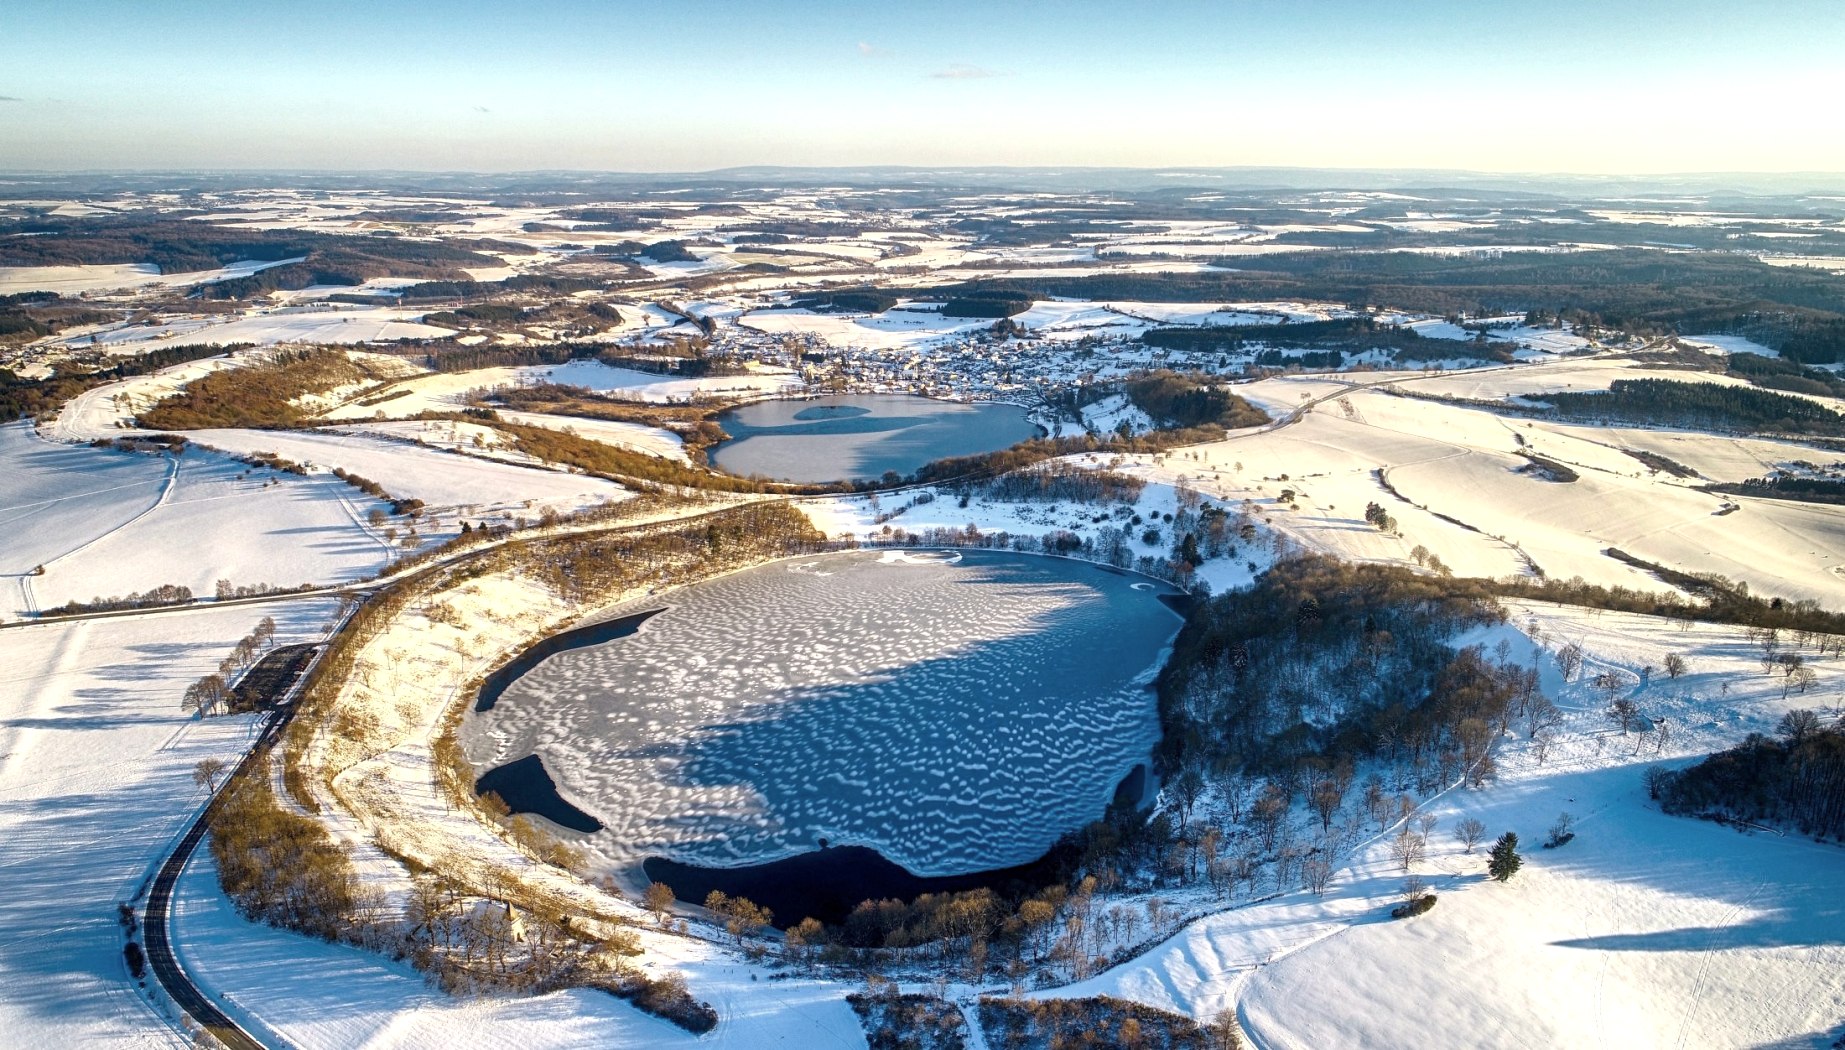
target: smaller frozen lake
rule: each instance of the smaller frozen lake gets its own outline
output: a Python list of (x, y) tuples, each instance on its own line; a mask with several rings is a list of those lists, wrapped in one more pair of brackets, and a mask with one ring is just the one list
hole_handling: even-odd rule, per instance
[(1025, 863), (1041, 856), (1059, 836), (1099, 816), (1125, 776), (1147, 760), (1158, 735), (1156, 700), (1147, 683), (1182, 621), (1161, 600), (1171, 589), (1138, 576), (1077, 561), (974, 550), (853, 552), (773, 563), (612, 610), (603, 620), (620, 631), (577, 635), (588, 644), (553, 652), (512, 680), (463, 723), (462, 742), (479, 775), (524, 763), (496, 779), (548, 774), (561, 798), (589, 819), (571, 822), (587, 846), (621, 871), (651, 855), (711, 868), (753, 865), (806, 853), (822, 844), (868, 846), (917, 875), (955, 875)]
[(717, 421), (732, 438), (711, 450), (712, 465), (733, 474), (802, 482), (823, 482), (877, 478), (891, 471), (903, 476), (934, 460), (1001, 450), (1042, 433), (1021, 408), (1007, 404), (946, 402), (912, 395), (878, 394), (759, 401), (722, 413)]

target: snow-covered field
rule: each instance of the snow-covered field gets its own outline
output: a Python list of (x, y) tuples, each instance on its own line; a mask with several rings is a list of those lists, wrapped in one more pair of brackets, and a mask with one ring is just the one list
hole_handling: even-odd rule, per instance
[[(1480, 1046), (1823, 1047), (1836, 1037), (1845, 1009), (1845, 912), (1825, 904), (1845, 879), (1845, 850), (1770, 833), (1745, 835), (1710, 823), (1664, 815), (1648, 802), (1639, 773), (1649, 762), (1679, 763), (1773, 726), (1783, 711), (1824, 701), (1782, 696), (1779, 683), (1760, 674), (1757, 652), (1734, 627), (1683, 626), (1654, 618), (1533, 606), (1514, 613), (1514, 625), (1536, 624), (1552, 646), (1579, 641), (1591, 656), (1590, 670), (1622, 673), (1642, 711), (1673, 728), (1663, 756), (1654, 733), (1625, 735), (1606, 720), (1584, 674), (1568, 685), (1543, 656), (1544, 687), (1566, 710), (1565, 730), (1542, 763), (1526, 742), (1507, 740), (1498, 782), (1480, 791), (1455, 787), (1423, 808), (1440, 818), (1427, 858), (1413, 868), (1441, 898), (1426, 917), (1390, 921), (1405, 874), (1379, 834), (1335, 878), (1323, 899), (1302, 891), (1199, 920), (1146, 956), (1052, 995), (1116, 994), (1202, 1017), (1233, 1005), (1258, 1046), (1280, 1050), (1334, 1046), (1459, 1048)], [(1469, 856), (1449, 832), (1467, 816), (1483, 820), (1491, 838), (1508, 829), (1519, 833), (1526, 865), (1509, 884), (1485, 879), (1483, 846)], [(1539, 848), (1544, 832), (1563, 810), (1577, 817), (1576, 840), (1553, 852)], [(1640, 674), (1672, 652), (1687, 655), (1690, 673), (1678, 680)], [(1832, 695), (1839, 671), (1827, 663), (1819, 692)]]
[(222, 319), (205, 316), (156, 324), (121, 327), (76, 339), (81, 344), (139, 351), (184, 345), (277, 344), (281, 343), (352, 344), (445, 337), (451, 330), (418, 322), (424, 311), (381, 307), (337, 305), (315, 305), (255, 311)]
[(1517, 397), (1539, 400), (1544, 392), (1582, 392), (1605, 391), (1617, 379), (1653, 379), (1706, 382), (1729, 386), (1747, 386), (1747, 381), (1720, 374), (1647, 367), (1620, 360), (1595, 360), (1551, 365), (1540, 368), (1521, 368), (1462, 372), (1418, 382), (1415, 387), (1418, 392), (1441, 396), (1483, 400), (1495, 400)]
[(880, 314), (850, 314), (820, 313), (799, 309), (755, 311), (744, 317), (741, 323), (766, 333), (814, 335), (830, 346), (891, 349), (938, 341), (972, 333), (990, 327), (993, 320), (947, 317), (935, 309), (907, 309), (899, 307)]
[[(462, 441), (450, 452), (415, 444), (410, 435), (398, 437), (330, 430), (309, 432), (222, 429), (192, 431), (186, 436), (196, 444), (237, 456), (272, 453), (325, 474), (338, 467), (378, 483), (392, 497), (424, 500), (433, 516), (445, 521), (458, 516), (537, 517), (546, 506), (565, 513), (627, 496), (626, 490), (611, 482), (557, 470), (516, 465), (471, 455), (472, 442)], [(232, 359), (214, 357), (96, 388), (68, 402), (46, 432), (63, 441), (83, 441), (133, 434), (133, 413), (202, 374), (236, 364)], [(337, 497), (346, 502), (359, 496), (356, 490)]]
[(665, 429), (638, 424), (581, 417), (569, 417), (497, 408), (497, 414), (503, 419), (513, 422), (569, 431), (588, 439), (682, 462), (689, 462), (682, 439), (676, 434)]
[(0, 460), (7, 468), (0, 472), (0, 526), (6, 529), (0, 549), (0, 572), (20, 577), (76, 547), (95, 541), (159, 503), (175, 471), (171, 459), (111, 453), (38, 439), (29, 423), (19, 422), (0, 427)]
[(1680, 338), (1679, 343), (1697, 348), (1718, 351), (1725, 353), (1751, 353), (1768, 357), (1779, 357), (1778, 352), (1743, 336), (1731, 335), (1711, 335), (1707, 334)]
[[(325, 473), (304, 478), (246, 465), (223, 456), (194, 449), (177, 458), (174, 479), (146, 515), (45, 563), (45, 573), (31, 582), (40, 608), (145, 590), (167, 583), (189, 586), (196, 595), (210, 596), (218, 579), (242, 586), (266, 583), (281, 586), (342, 581), (375, 572), (388, 562), (391, 545), (363, 520), (366, 512), (384, 505)], [(131, 454), (96, 451), (98, 456)]]
[(208, 756), (230, 760), (248, 746), (255, 723), (248, 717), (195, 718), (181, 713), (179, 698), (187, 684), (212, 671), (262, 615), (275, 617), (279, 644), (313, 640), (327, 629), (337, 602), (319, 599), (243, 608), (207, 609), (96, 621), (7, 628), (0, 632), (0, 842), (0, 873), (8, 890), (0, 902), (0, 1041), (12, 1046), (154, 1047), (187, 1045), (144, 1002), (127, 976), (115, 906), (137, 896), (170, 843), (204, 799), (192, 778), (194, 764)]
[[(1619, 449), (1657, 447), (1667, 456), (1709, 466), (1713, 476), (1741, 473), (1752, 458), (1797, 458), (1799, 446), (1672, 431), (1651, 432), (1556, 426), (1355, 388), (1307, 413), (1298, 423), (1170, 453), (1160, 462), (1133, 456), (1150, 478), (1169, 482), (1187, 476), (1203, 492), (1233, 502), (1252, 500), (1275, 527), (1310, 547), (1348, 558), (1405, 561), (1414, 545), (1426, 546), (1458, 574), (1494, 577), (1526, 573), (1533, 561), (1549, 576), (1659, 591), (1664, 586), (1650, 575), (1601, 553), (1610, 547), (1687, 572), (1714, 571), (1748, 583), (1758, 593), (1819, 600), (1829, 608), (1845, 600), (1845, 520), (1831, 508), (1804, 503), (1713, 495), (1651, 469)], [(1604, 382), (1621, 371), (1561, 364), (1388, 382), (1413, 383), (1412, 389), (1499, 391), (1522, 384), (1541, 389), (1554, 373)], [(1237, 388), (1239, 393), (1276, 411), (1339, 390), (1324, 380), (1279, 378)], [(1523, 448), (1577, 468), (1580, 480), (1559, 484), (1524, 470)], [(1395, 535), (1364, 523), (1362, 510), (1376, 500), (1398, 521)], [(1403, 497), (1392, 496), (1380, 483), (1379, 470)], [(1741, 512), (1719, 514), (1725, 503), (1741, 503)], [(1806, 449), (1806, 458), (1826, 457), (1824, 450)], [(1293, 504), (1279, 504), (1283, 492), (1293, 493)]]
[(627, 497), (626, 490), (610, 481), (554, 470), (525, 467), (366, 434), (349, 434), (336, 431), (276, 432), (228, 429), (193, 431), (188, 436), (197, 443), (239, 455), (274, 453), (292, 461), (329, 471), (337, 466), (376, 482), (394, 497), (422, 499), (434, 512), (467, 516), (500, 515), (517, 512), (534, 518), (547, 505), (565, 512)]
[(650, 937), (647, 955), (659, 965), (685, 974), (691, 987), (717, 1010), (721, 1021), (715, 1032), (700, 1038), (599, 991), (573, 990), (537, 997), (453, 998), (433, 989), (412, 969), (356, 948), (329, 944), (242, 920), (217, 888), (209, 856), (201, 853), (182, 880), (173, 905), (179, 954), (195, 979), (218, 998), (228, 1012), (251, 1030), (305, 1050), (446, 1050), (459, 1046), (489, 1050), (546, 1050), (589, 1046), (745, 1050), (782, 1046), (827, 1050), (852, 1050), (866, 1045), (857, 1019), (844, 999), (853, 985), (812, 979), (766, 980), (762, 970), (716, 947), (684, 938)]
[(326, 474), (303, 478), (249, 466), (196, 448), (178, 457), (62, 445), (38, 438), (26, 424), (0, 427), (0, 457), (7, 463), (0, 537), (0, 618), (23, 615), (69, 602), (124, 595), (165, 584), (181, 584), (206, 597), (221, 578), (237, 585), (327, 583), (367, 574), (384, 566), (390, 546), (362, 517), (380, 503)]
[(159, 288), (177, 288), (247, 276), (261, 270), (303, 260), (296, 258), (272, 261), (243, 261), (219, 269), (162, 275), (157, 267), (150, 264), (106, 264), (40, 267), (0, 267), (0, 294), (41, 291), (69, 295), (150, 287)]

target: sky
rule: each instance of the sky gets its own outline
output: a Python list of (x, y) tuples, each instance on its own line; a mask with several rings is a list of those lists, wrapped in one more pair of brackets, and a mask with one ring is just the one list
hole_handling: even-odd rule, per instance
[(1244, 0), (836, 2), (817, 0), (513, 0), (403, 3), (397, 0), (3, 0), (0, 12), (0, 170), (201, 169), (692, 171), (746, 165), (1282, 166), (1603, 173), (1845, 171), (1845, 2), (1837, 0)]

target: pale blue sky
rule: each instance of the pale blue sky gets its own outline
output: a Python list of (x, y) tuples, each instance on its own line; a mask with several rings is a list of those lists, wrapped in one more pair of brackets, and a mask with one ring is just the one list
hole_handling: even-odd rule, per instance
[(170, 167), (691, 170), (742, 164), (1282, 165), (1600, 172), (1845, 170), (1845, 3), (1840, 0), (1566, 0), (1559, 2), (1332, 0), (1107, 3), (978, 1), (889, 3), (531, 0), (527, 2), (5, 0), (0, 6), (0, 169)]

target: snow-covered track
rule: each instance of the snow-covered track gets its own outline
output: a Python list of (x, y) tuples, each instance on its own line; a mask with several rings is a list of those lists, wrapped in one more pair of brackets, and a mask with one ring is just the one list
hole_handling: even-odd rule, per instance
[[(171, 904), (178, 881), (207, 832), (223, 796), (222, 789), (198, 814), (161, 865), (149, 890), (144, 916), (145, 951), (149, 966), (167, 994), (197, 1025), (229, 1050), (263, 1050), (290, 1045), (284, 1042), (265, 1043), (225, 1013), (190, 979), (174, 950), (170, 934)], [(295, 710), (293, 699), (325, 652), (324, 645), (272, 701), (275, 714), (223, 783), (226, 787), (244, 773), (252, 760), (277, 740)], [(354, 610), (349, 610), (331, 632), (336, 635)]]

